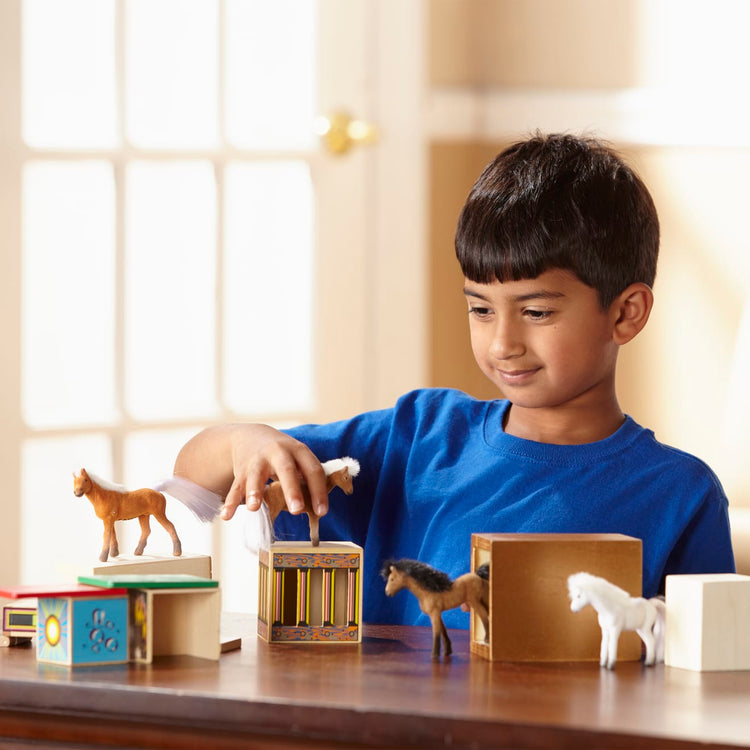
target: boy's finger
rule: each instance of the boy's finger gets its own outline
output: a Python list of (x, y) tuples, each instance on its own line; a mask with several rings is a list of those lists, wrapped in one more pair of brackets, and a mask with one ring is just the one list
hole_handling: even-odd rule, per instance
[(321, 516), (325, 515), (328, 511), (328, 501), (327, 480), (323, 469), (319, 461), (313, 454), (309, 454), (309, 457), (304, 458), (300, 457), (300, 469), (305, 479), (309, 490), (312, 507), (316, 515)]
[(289, 512), (293, 514), (301, 513), (305, 508), (304, 496), (301, 487), (297, 471), (288, 467), (278, 467), (276, 473), (278, 477)]
[(248, 511), (256, 511), (260, 509), (261, 504), (263, 496), (263, 492), (255, 489), (248, 491), (246, 499), (247, 507)]
[(244, 492), (242, 484), (235, 479), (225, 499), (224, 505), (221, 511), (220, 515), (223, 520), (228, 520), (233, 517), (237, 508), (244, 500)]

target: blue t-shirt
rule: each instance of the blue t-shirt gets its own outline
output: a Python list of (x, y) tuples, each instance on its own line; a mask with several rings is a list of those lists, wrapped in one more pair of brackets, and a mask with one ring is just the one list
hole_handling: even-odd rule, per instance
[[(405, 394), (392, 409), (369, 412), (344, 421), (299, 427), (285, 431), (306, 444), (321, 461), (346, 456), (356, 458), (362, 467), (351, 496), (332, 490), (329, 513), (320, 520), (321, 540), (350, 540), (364, 547), (363, 617), (366, 622), (429, 625), (414, 596), (386, 597), (379, 569), (387, 558), (417, 558), (455, 577), (470, 569), (470, 538), (472, 533), (622, 533), (643, 541), (643, 595), (649, 597), (663, 590), (664, 576), (673, 573), (735, 572), (729, 527), (727, 500), (716, 476), (701, 460), (658, 442), (652, 433), (628, 417), (618, 431), (603, 441), (582, 445), (557, 445), (533, 442), (506, 434), (502, 426), (508, 400), (481, 401), (453, 389), (424, 389)], [(281, 513), (274, 528), (278, 539), (310, 539), (306, 517)], [(468, 615), (457, 609), (443, 613), (447, 627), (468, 627)]]

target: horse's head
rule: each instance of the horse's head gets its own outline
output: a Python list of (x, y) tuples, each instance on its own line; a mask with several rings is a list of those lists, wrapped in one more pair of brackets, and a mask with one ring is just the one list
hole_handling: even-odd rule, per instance
[(573, 574), (568, 579), (568, 589), (570, 601), (570, 607), (573, 612), (579, 612), (590, 603), (589, 598), (585, 589), (585, 580), (581, 577), (586, 574)]
[(80, 497), (89, 492), (92, 488), (92, 483), (85, 469), (82, 468), (79, 475), (74, 474), (73, 492), (76, 497)]
[(353, 494), (353, 478), (358, 475), (360, 468), (358, 460), (346, 456), (345, 458), (333, 459), (324, 463), (323, 466), (327, 476), (327, 483), (329, 491), (337, 486), (343, 490), (348, 495)]
[(386, 596), (393, 596), (405, 587), (405, 574), (394, 566), (391, 561), (385, 563), (381, 571), (381, 575), (386, 581), (385, 590)]
[(353, 491), (353, 479), (348, 467), (341, 470), (338, 485), (347, 495), (351, 495)]

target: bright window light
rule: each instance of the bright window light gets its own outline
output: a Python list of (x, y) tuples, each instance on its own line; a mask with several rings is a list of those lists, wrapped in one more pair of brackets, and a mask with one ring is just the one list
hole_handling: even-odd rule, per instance
[(125, 106), (127, 138), (138, 147), (168, 149), (214, 147), (218, 140), (218, 77), (218, 0), (126, 0), (126, 79)]
[(180, 418), (211, 415), (215, 413), (215, 294), (216, 197), (214, 171), (209, 161), (189, 162), (134, 162), (128, 167), (126, 180), (125, 361), (126, 405), (130, 414), (139, 419)]
[(24, 419), (34, 427), (109, 423), (115, 418), (114, 373), (114, 186), (111, 165), (101, 161), (41, 162), (27, 163), (23, 177), (23, 253), (22, 400)]
[(88, 499), (75, 497), (73, 493), (73, 475), (83, 467), (103, 478), (111, 478), (112, 460), (110, 439), (101, 434), (94, 433), (86, 435), (70, 435), (54, 438), (36, 439), (24, 441), (22, 455), (22, 544), (21, 584), (69, 583), (77, 580), (77, 576), (91, 572), (101, 550), (103, 527)]
[(29, 146), (46, 148), (93, 148), (111, 147), (118, 142), (115, 88), (114, 39), (114, 0), (24, 0), (23, 5), (23, 80), (22, 84), (23, 138)]
[(241, 148), (262, 149), (284, 148), (304, 149), (313, 147), (312, 125), (315, 115), (315, 33), (316, 3), (312, 1), (288, 0), (226, 0), (225, 99), (226, 138), (234, 145)]
[(225, 326), (224, 359), (224, 388), (227, 405), (240, 412), (264, 414), (309, 409), (313, 400), (312, 353), (313, 196), (309, 168), (304, 162), (276, 162), (272, 163), (233, 163), (226, 169), (224, 309)]

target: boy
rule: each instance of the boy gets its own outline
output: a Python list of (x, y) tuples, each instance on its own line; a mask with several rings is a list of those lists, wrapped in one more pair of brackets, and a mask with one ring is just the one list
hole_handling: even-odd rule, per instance
[[(266, 481), (274, 473), (282, 481), (290, 511), (300, 512), (299, 476), (305, 477), (320, 516), (329, 508), (319, 461), (351, 454), (362, 464), (352, 498), (337, 498), (330, 514), (321, 519), (321, 539), (351, 539), (365, 548), (365, 622), (423, 624), (415, 597), (387, 599), (377, 573), (385, 558), (413, 557), (443, 570), (453, 577), (467, 571), (471, 532), (618, 532), (643, 539), (643, 595), (649, 597), (663, 590), (665, 574), (734, 571), (725, 493), (713, 473), (700, 460), (662, 444), (620, 410), (615, 390), (617, 351), (643, 329), (651, 312), (659, 239), (658, 219), (651, 197), (642, 182), (614, 152), (595, 141), (566, 135), (535, 136), (505, 149), (483, 172), (469, 195), (458, 222), (455, 249), (464, 274), (472, 347), (477, 364), (505, 398), (484, 403), (455, 390), (427, 389), (405, 394), (394, 407), (333, 424), (303, 426), (281, 433), (261, 424), (213, 427), (196, 436), (181, 450), (174, 472), (226, 496), (222, 517), (230, 518), (241, 501), (256, 511)], [(305, 538), (306, 518), (282, 513), (275, 526), (278, 538)], [(448, 627), (467, 627), (469, 617), (456, 610), (444, 613)]]

